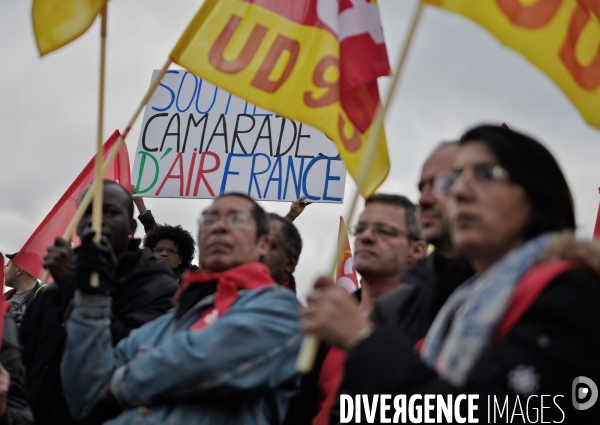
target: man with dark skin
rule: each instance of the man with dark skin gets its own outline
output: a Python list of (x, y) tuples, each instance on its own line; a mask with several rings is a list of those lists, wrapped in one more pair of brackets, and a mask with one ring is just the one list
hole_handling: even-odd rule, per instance
[(90, 261), (103, 261), (94, 249), (109, 250), (117, 261), (110, 289), (112, 318), (111, 329), (113, 345), (128, 335), (130, 331), (163, 314), (172, 307), (172, 298), (177, 289), (173, 273), (156, 259), (151, 251), (139, 249), (140, 240), (129, 240), (137, 228), (133, 215), (133, 202), (127, 190), (115, 182), (104, 181), (102, 228), (103, 241), (101, 245), (90, 243), (94, 233), (91, 229), (91, 204), (77, 227), (77, 232), (82, 241), (81, 247), (72, 250), (70, 243), (61, 238), (57, 238), (54, 246), (49, 248), (43, 264), (50, 271), (55, 283), (41, 290), (24, 317), (22, 328), (24, 351), (24, 361), (28, 372), (26, 384), (27, 396), (38, 424), (74, 424), (65, 403), (60, 378), (60, 363), (66, 338), (64, 324), (70, 313), (73, 298), (80, 274), (80, 265), (83, 259)]
[(279, 284), (294, 291), (296, 290), (295, 280), (293, 274), (297, 265), (302, 248), (302, 240), (298, 231), (294, 225), (288, 220), (274, 213), (270, 213), (271, 243), (270, 249), (264, 256), (262, 262), (270, 269), (273, 279)]

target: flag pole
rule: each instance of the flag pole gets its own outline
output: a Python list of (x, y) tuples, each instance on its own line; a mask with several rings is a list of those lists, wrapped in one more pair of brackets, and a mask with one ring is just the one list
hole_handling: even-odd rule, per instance
[[(96, 244), (100, 244), (102, 233), (102, 217), (103, 195), (103, 185), (96, 183), (102, 181), (103, 177), (102, 171), (103, 145), (104, 98), (105, 88), (106, 50), (107, 8), (108, 4), (106, 4), (103, 10), (100, 14), (101, 18), (101, 38), (100, 61), (99, 95), (98, 116), (97, 147), (95, 162), (95, 171), (94, 182), (96, 182), (94, 189), (94, 201), (92, 207), (92, 227), (95, 232), (93, 240)], [(90, 287), (99, 287), (99, 273), (93, 272), (90, 277)]]
[[(366, 179), (367, 173), (377, 147), (377, 142), (382, 134), (384, 119), (394, 96), (395, 89), (398, 83), (404, 63), (420, 19), (423, 7), (423, 3), (419, 0), (417, 10), (413, 17), (408, 35), (404, 43), (397, 63), (391, 85), (388, 91), (388, 95), (383, 105), (378, 107), (372, 126), (373, 130), (365, 145), (365, 150), (360, 162), (356, 182), (356, 187), (346, 215), (344, 226), (345, 230), (342, 235), (338, 240), (336, 251), (331, 269), (331, 275), (333, 275), (337, 267), (337, 260), (347, 240), (347, 225), (351, 220), (355, 212), (356, 205), (359, 197), (359, 191)], [(308, 334), (304, 336), (296, 364), (296, 369), (301, 373), (307, 373), (312, 370), (319, 343), (318, 339), (313, 335)]]
[[(160, 83), (163, 77), (166, 73), (172, 61), (170, 56), (163, 66), (156, 78), (151, 85), (148, 91), (129, 122), (122, 136), (119, 136), (117, 141), (108, 155), (101, 167), (101, 176), (104, 176), (113, 162), (122, 146), (125, 142), (125, 138), (128, 133), (146, 104)], [(96, 182), (94, 181), (80, 202), (75, 214), (63, 236), (63, 239), (70, 240), (78, 224), (89, 205), (95, 192)], [(46, 282), (51, 274), (47, 269), (42, 278), (42, 283)]]

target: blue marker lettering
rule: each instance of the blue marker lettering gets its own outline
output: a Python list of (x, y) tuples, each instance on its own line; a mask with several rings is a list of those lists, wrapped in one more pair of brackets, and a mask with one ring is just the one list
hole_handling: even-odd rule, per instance
[[(162, 82), (158, 85), (166, 89), (170, 92), (171, 96), (171, 98), (170, 102), (167, 107), (163, 108), (152, 107), (152, 109), (161, 112), (168, 110), (172, 105), (175, 100), (176, 97), (174, 91), (169, 87), (165, 85)], [(179, 71), (175, 70), (171, 70), (167, 71), (167, 74), (173, 73), (174, 74), (179, 74)]]
[(333, 157), (331, 158), (327, 158), (327, 165), (326, 172), (324, 189), (323, 196), (323, 200), (338, 202), (342, 202), (342, 198), (331, 197), (327, 196), (328, 185), (329, 181), (339, 181), (341, 176), (331, 176), (330, 173), (331, 165), (331, 161), (341, 161), (341, 157)]

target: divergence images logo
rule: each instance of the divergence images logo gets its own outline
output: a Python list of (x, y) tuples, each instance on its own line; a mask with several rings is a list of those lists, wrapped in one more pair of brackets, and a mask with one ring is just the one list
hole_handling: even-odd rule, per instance
[(586, 410), (592, 407), (596, 402), (598, 398), (598, 389), (594, 381), (584, 376), (580, 376), (575, 378), (572, 385), (572, 403), (576, 410)]

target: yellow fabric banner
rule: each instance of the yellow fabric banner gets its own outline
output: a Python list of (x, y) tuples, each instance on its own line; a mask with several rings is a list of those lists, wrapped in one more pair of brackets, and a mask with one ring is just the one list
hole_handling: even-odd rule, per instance
[(600, 128), (600, 0), (424, 0), (422, 1), (462, 15), (482, 25), (505, 45), (519, 52), (551, 78), (573, 102), (589, 125)]
[[(370, 128), (363, 135), (354, 125), (343, 108), (340, 99), (340, 76), (346, 64), (340, 60), (340, 43), (339, 38), (315, 17), (315, 25), (301, 22), (313, 0), (293, 2), (246, 0), (206, 0), (171, 53), (173, 61), (214, 84), (261, 107), (291, 119), (306, 123), (319, 129), (335, 142), (350, 174), (356, 179), (357, 168)], [(383, 134), (378, 143), (376, 155), (370, 167), (366, 183), (358, 190), (366, 197), (373, 193), (385, 179), (389, 170), (389, 161), (385, 137)], [(366, 105), (372, 98), (366, 89), (363, 96)]]
[(33, 28), (39, 52), (42, 56), (63, 46), (74, 40), (86, 31), (92, 24), (97, 15), (104, 9), (108, 0), (33, 0), (32, 15)]

